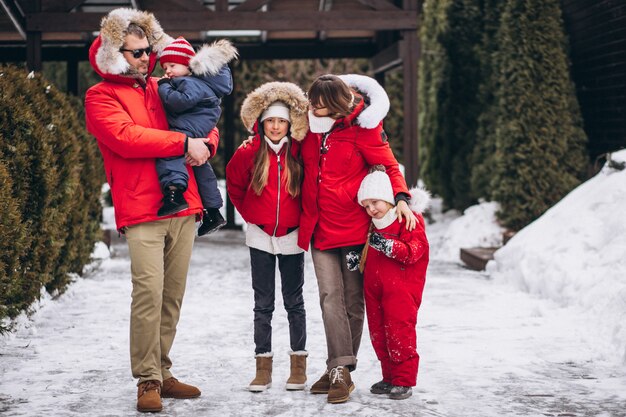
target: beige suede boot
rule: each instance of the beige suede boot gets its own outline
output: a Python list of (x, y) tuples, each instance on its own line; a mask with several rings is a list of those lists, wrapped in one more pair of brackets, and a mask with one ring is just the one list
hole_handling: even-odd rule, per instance
[(306, 359), (309, 354), (305, 351), (296, 351), (290, 353), (290, 376), (286, 384), (286, 390), (303, 390), (305, 389), (307, 377), (306, 376)]
[(256, 360), (256, 376), (250, 384), (248, 390), (252, 392), (261, 392), (271, 387), (271, 379), (272, 367), (273, 355), (271, 352), (269, 353), (258, 354), (255, 356)]

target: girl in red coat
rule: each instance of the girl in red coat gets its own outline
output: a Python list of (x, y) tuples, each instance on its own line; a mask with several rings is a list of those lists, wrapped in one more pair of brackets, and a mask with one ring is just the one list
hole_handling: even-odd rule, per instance
[(303, 169), (300, 159), (300, 143), (308, 129), (306, 114), (308, 103), (302, 90), (294, 84), (283, 82), (271, 82), (263, 85), (248, 95), (242, 106), (241, 115), (244, 124), (254, 135), (250, 145), (238, 148), (226, 168), (226, 178), (227, 190), (231, 200), (247, 224), (246, 243), (250, 249), (252, 284), (254, 291), (254, 334), (256, 365), (256, 376), (247, 389), (254, 392), (264, 391), (271, 386), (272, 359), (273, 355), (271, 343), (272, 331), (271, 323), (275, 299), (275, 265), (278, 260), (284, 306), (288, 315), (291, 352), (291, 373), (286, 386), (286, 390), (303, 390), (306, 382), (306, 320), (302, 290), (304, 281), (304, 252), (298, 245), (298, 232), (301, 210), (301, 188)]
[[(372, 220), (367, 249), (362, 256), (364, 265), (364, 295), (371, 341), (381, 365), (383, 379), (372, 386), (370, 391), (375, 394), (388, 394), (390, 399), (404, 399), (410, 397), (417, 378), (419, 358), (416, 348), (416, 329), (417, 313), (421, 303), (427, 267), (429, 259), (429, 246), (425, 232), (424, 220), (421, 214), (428, 204), (429, 196), (425, 190), (411, 189), (412, 200), (411, 207), (417, 218), (416, 228), (410, 231), (398, 222), (391, 183), (383, 168), (375, 167), (373, 171), (365, 177), (358, 191), (358, 200), (365, 208)], [(348, 267), (355, 270), (359, 263), (354, 257), (348, 257)]]

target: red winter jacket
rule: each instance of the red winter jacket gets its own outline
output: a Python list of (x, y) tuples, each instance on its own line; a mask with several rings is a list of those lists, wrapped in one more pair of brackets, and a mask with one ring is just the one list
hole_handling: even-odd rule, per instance
[[(288, 193), (285, 182), (286, 178), (284, 169), (286, 148), (285, 144), (278, 155), (272, 150), (268, 148), (268, 154), (270, 159), (267, 185), (263, 190), (261, 195), (257, 195), (250, 186), (254, 164), (255, 155), (259, 151), (262, 139), (256, 134), (251, 144), (246, 147), (238, 148), (226, 167), (226, 179), (227, 191), (232, 202), (246, 222), (260, 226), (268, 235), (280, 237), (285, 235), (291, 230), (299, 225), (301, 209), (301, 196), (294, 198)], [(292, 155), (298, 155), (300, 143), (290, 138)], [(281, 180), (279, 188), (279, 172)]]
[[(90, 88), (86, 94), (85, 103), (87, 130), (96, 137), (103, 158), (107, 179), (110, 186), (115, 209), (116, 226), (122, 232), (124, 227), (140, 223), (158, 220), (157, 212), (162, 203), (163, 196), (155, 168), (155, 158), (183, 155), (185, 135), (180, 133), (168, 131), (168, 125), (158, 92), (157, 79), (149, 76), (146, 82), (141, 78), (103, 73), (98, 67), (95, 56), (102, 43), (100, 36), (93, 43), (89, 51), (90, 62), (94, 70), (105, 80)], [(189, 204), (189, 209), (169, 217), (185, 216), (201, 213), (202, 206), (192, 169), (188, 166), (189, 176), (189, 184), (184, 196)], [(213, 130), (210, 135), (211, 156), (215, 154), (219, 137), (217, 130)], [(150, 59), (149, 74), (154, 69), (156, 62), (156, 53), (152, 52)]]
[(365, 107), (362, 99), (351, 114), (336, 121), (324, 144), (325, 153), (321, 153), (323, 135), (309, 132), (302, 144), (302, 158), (305, 170), (302, 192), (302, 215), (300, 226), (298, 245), (306, 251), (313, 235), (313, 246), (320, 250), (364, 244), (371, 219), (357, 200), (357, 193), (361, 183), (371, 166), (381, 164), (385, 166), (393, 187), (394, 196), (401, 192), (408, 194), (406, 183), (388, 143), (382, 127), (382, 120), (375, 129), (366, 129), (356, 124), (356, 119)]

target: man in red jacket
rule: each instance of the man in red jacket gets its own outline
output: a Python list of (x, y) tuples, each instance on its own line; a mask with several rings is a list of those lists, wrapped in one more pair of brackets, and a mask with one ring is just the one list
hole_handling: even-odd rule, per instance
[(87, 128), (96, 138), (101, 151), (114, 205), (117, 228), (127, 239), (131, 261), (132, 293), (130, 328), (130, 347), (132, 374), (138, 381), (137, 410), (145, 412), (162, 410), (161, 397), (190, 398), (201, 395), (198, 388), (180, 382), (172, 376), (169, 352), (173, 343), (180, 312), (195, 232), (195, 217), (203, 210), (192, 170), (189, 168), (189, 181), (185, 196), (190, 208), (168, 217), (156, 217), (163, 198), (155, 168), (155, 158), (170, 157), (185, 154), (192, 165), (201, 165), (216, 151), (218, 136), (215, 129), (207, 139), (188, 138), (182, 133), (168, 131), (167, 120), (159, 98), (156, 79), (149, 76), (156, 64), (157, 54), (173, 39), (165, 34), (153, 14), (131, 9), (117, 9), (110, 12), (102, 21), (100, 33), (90, 48), (90, 63), (103, 81), (87, 90), (85, 102)]

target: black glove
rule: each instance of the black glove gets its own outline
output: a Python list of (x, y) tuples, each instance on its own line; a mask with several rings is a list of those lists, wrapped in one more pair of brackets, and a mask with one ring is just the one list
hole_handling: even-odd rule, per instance
[(374, 231), (370, 236), (369, 243), (371, 247), (383, 253), (387, 256), (391, 256), (393, 245), (393, 240), (384, 238), (382, 235)]
[(346, 256), (347, 266), (349, 271), (354, 271), (358, 270), (361, 257), (361, 256), (360, 252), (356, 251), (350, 251)]

